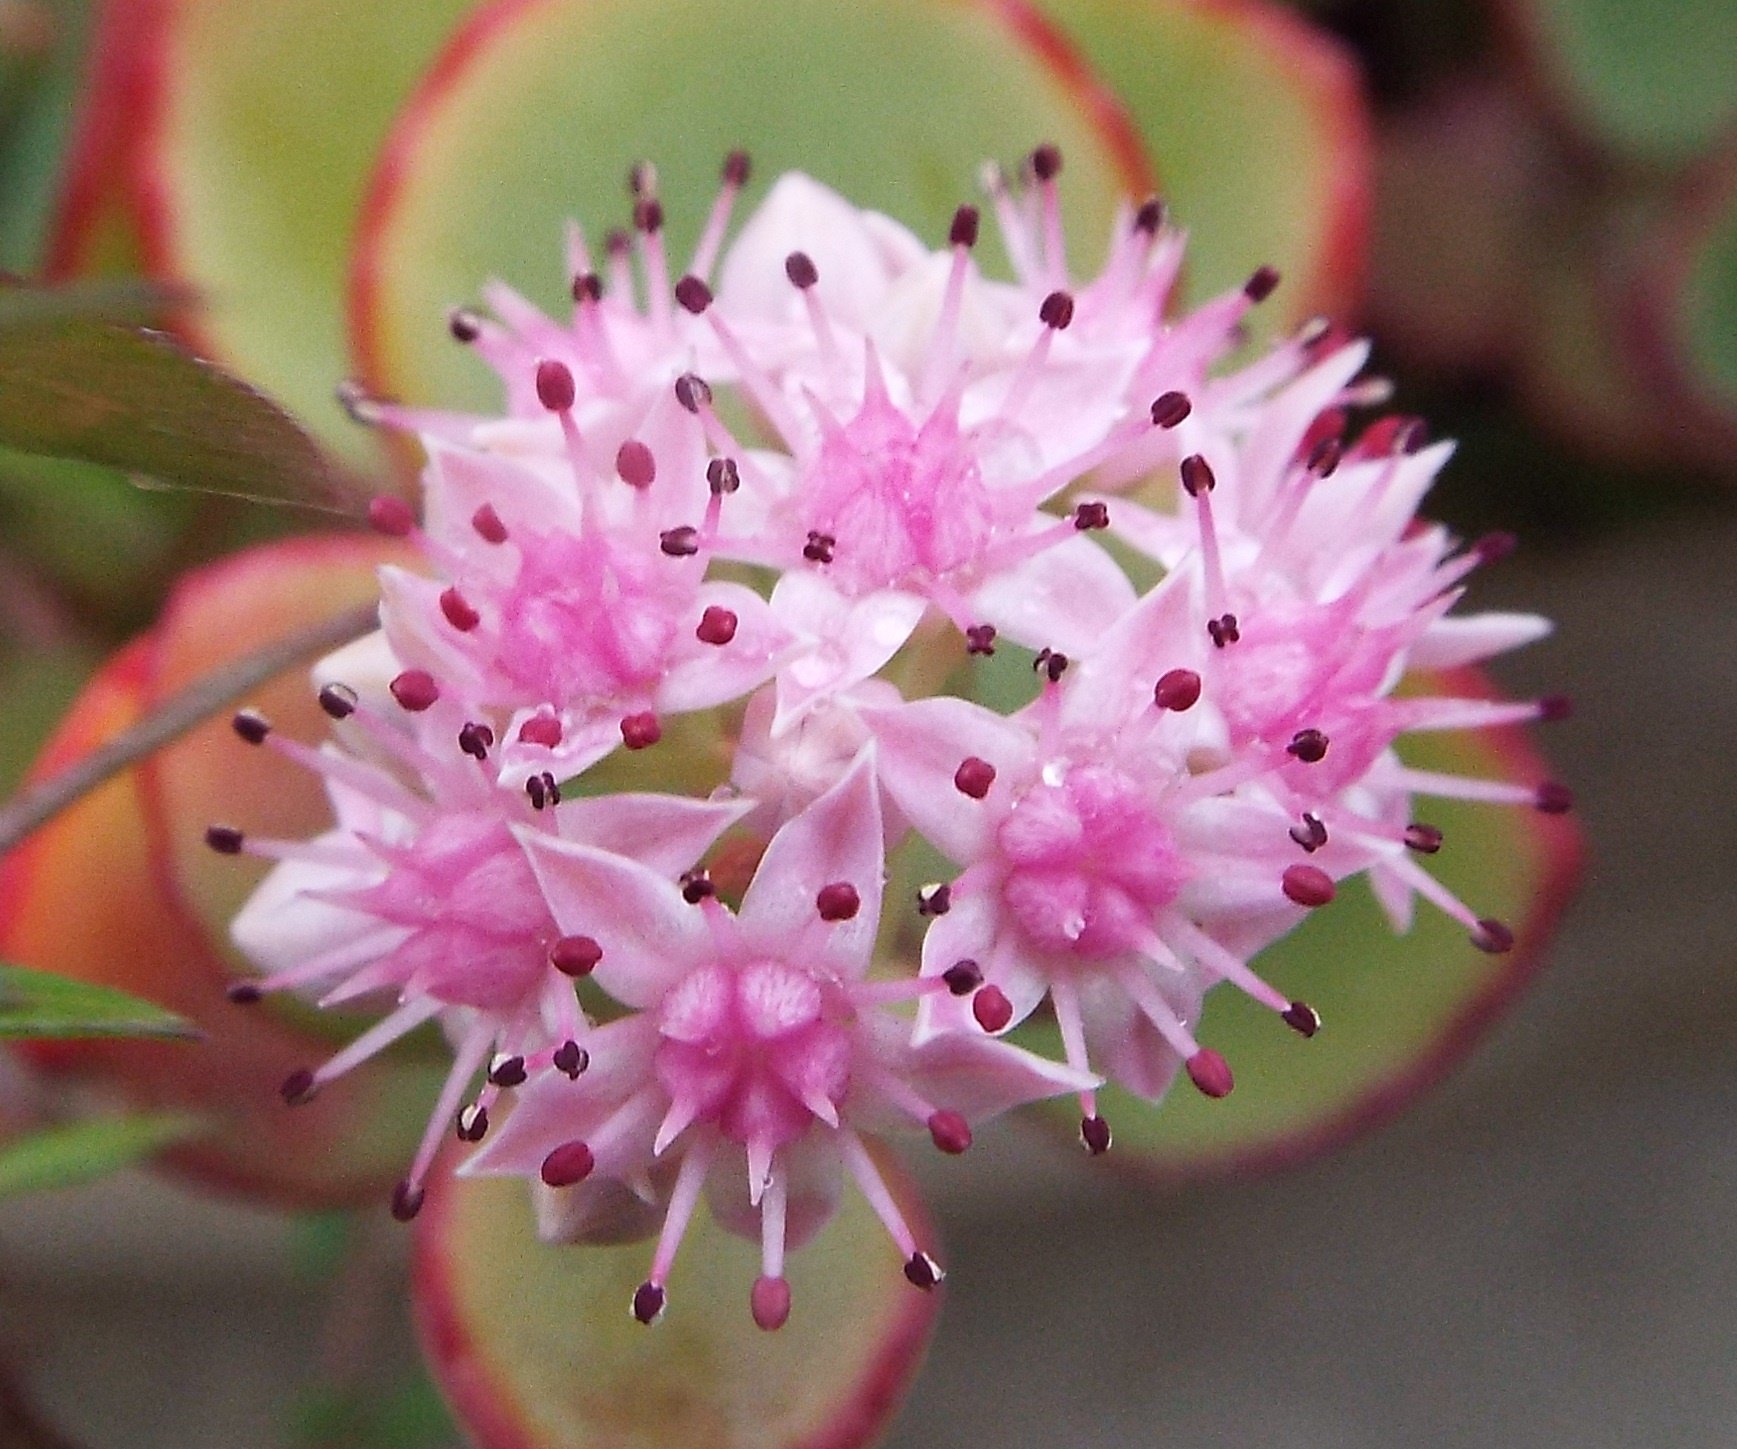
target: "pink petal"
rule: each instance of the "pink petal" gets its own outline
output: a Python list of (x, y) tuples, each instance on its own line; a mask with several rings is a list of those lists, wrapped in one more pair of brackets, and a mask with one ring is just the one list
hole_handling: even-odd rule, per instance
[(661, 876), (676, 877), (695, 864), (725, 831), (753, 809), (753, 801), (711, 800), (648, 793), (583, 797), (565, 802), (556, 808), (557, 827), (562, 838), (615, 854), (630, 857)]
[(686, 901), (676, 883), (635, 861), (515, 826), (556, 922), (565, 934), (589, 936), (601, 946), (603, 955), (593, 974), (598, 984), (622, 1003), (639, 1009), (652, 1005), (706, 954), (709, 938), (700, 910)]
[(1408, 660), (1411, 667), (1421, 669), (1447, 669), (1484, 660), (1546, 637), (1552, 630), (1552, 622), (1538, 615), (1509, 612), (1486, 612), (1479, 614), (1441, 619), (1411, 649)]
[[(1036, 770), (1037, 746), (1025, 727), (964, 699), (935, 697), (889, 708), (865, 707), (860, 714), (877, 740), (877, 770), (883, 789), (918, 830), (958, 865), (969, 865), (991, 849), (992, 832), (1017, 790)], [(954, 777), (968, 756), (986, 761), (996, 770), (995, 780), (984, 799), (975, 799), (958, 790)]]
[[(982, 618), (1013, 640), (1034, 648), (1051, 647), (1072, 655), (1086, 652), (1136, 601), (1136, 593), (1123, 571), (1103, 549), (1086, 537), (1074, 537), (995, 575), (973, 593), (972, 604)], [(1110, 503), (1112, 518), (1120, 502)]]
[(856, 890), (859, 904), (852, 918), (823, 923), (827, 957), (840, 972), (856, 978), (867, 970), (880, 920), (884, 861), (881, 813), (871, 751), (865, 751), (840, 782), (782, 827), (770, 842), (743, 900), (740, 919), (744, 932), (769, 948), (787, 949), (799, 933), (808, 932), (818, 921), (817, 898), (824, 887), (843, 882)]

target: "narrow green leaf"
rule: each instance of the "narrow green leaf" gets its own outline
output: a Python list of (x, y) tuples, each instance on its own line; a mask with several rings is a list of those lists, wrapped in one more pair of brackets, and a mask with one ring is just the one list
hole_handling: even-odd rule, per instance
[(0, 965), (0, 1039), (31, 1038), (145, 1037), (195, 1039), (199, 1033), (182, 1018), (151, 1003), (121, 991), (18, 966)]
[[(53, 313), (58, 304), (39, 290), (25, 289), (23, 298), (2, 291), (22, 313), (0, 324), (0, 443), (27, 452), (99, 463), (150, 476), (166, 484), (223, 493), (341, 508), (355, 499), (354, 490), (300, 425), (265, 395), (157, 332)], [(49, 314), (30, 319), (29, 306)]]
[(0, 1200), (25, 1193), (67, 1187), (91, 1181), (140, 1162), (165, 1148), (193, 1136), (200, 1128), (196, 1118), (184, 1115), (163, 1113), (94, 1118), (44, 1129), (0, 1146)]

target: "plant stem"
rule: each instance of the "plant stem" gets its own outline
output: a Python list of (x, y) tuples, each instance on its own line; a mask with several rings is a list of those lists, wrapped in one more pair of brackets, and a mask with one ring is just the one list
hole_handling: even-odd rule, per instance
[(0, 809), (0, 856), (78, 799), (130, 765), (167, 744), (276, 675), (309, 656), (329, 651), (364, 634), (375, 624), (376, 610), (373, 604), (358, 607), (272, 643), (182, 689), (137, 724), (48, 779), (20, 791)]

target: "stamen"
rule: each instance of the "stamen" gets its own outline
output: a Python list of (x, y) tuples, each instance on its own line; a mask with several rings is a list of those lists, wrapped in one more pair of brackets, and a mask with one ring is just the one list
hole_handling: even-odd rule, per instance
[(416, 521), (414, 512), (407, 501), (396, 495), (377, 495), (368, 502), (367, 513), (369, 525), (375, 532), (388, 537), (406, 537), (415, 529)]
[(1222, 1055), (1210, 1049), (1202, 1048), (1186, 1061), (1185, 1066), (1188, 1076), (1199, 1091), (1208, 1098), (1221, 1099), (1229, 1095), (1234, 1087), (1234, 1078), (1228, 1063)]
[(489, 1119), (486, 1107), (474, 1103), (460, 1110), (456, 1119), (456, 1134), (461, 1141), (472, 1143), (482, 1140), (488, 1131)]
[(582, 935), (565, 935), (555, 941), (549, 951), (549, 963), (557, 970), (570, 977), (581, 978), (590, 974), (603, 958), (603, 950), (595, 939)]
[(946, 1274), (930, 1255), (920, 1251), (914, 1251), (906, 1261), (903, 1268), (904, 1276), (914, 1286), (925, 1291), (930, 1291), (944, 1281)]
[(1077, 504), (1072, 519), (1075, 529), (1080, 532), (1107, 529), (1110, 523), (1107, 505), (1101, 501), (1090, 501)]
[(756, 1279), (751, 1291), (751, 1312), (756, 1325), (766, 1331), (775, 1331), (787, 1321), (791, 1307), (791, 1291), (788, 1281), (782, 1277), (762, 1276)]
[(962, 1154), (971, 1146), (973, 1139), (969, 1124), (963, 1115), (955, 1111), (938, 1110), (929, 1115), (926, 1124), (934, 1144), (940, 1151), (952, 1155)]
[(558, 360), (545, 358), (538, 361), (535, 370), (535, 390), (541, 405), (550, 412), (564, 413), (572, 409), (576, 399), (576, 384), (570, 369)]
[(721, 186), (689, 264), (689, 272), (704, 279), (710, 276), (727, 231), (735, 202), (747, 180), (751, 169), (750, 158), (744, 150), (733, 150), (725, 159), (721, 173)]
[(517, 734), (517, 741), (546, 748), (554, 748), (560, 745), (564, 737), (564, 730), (561, 720), (555, 715), (548, 713), (539, 713), (522, 722)]
[(917, 911), (919, 916), (928, 917), (945, 915), (951, 907), (951, 888), (949, 884), (936, 882), (923, 885), (917, 890)]
[(644, 711), (624, 717), (619, 725), (625, 746), (630, 750), (640, 750), (656, 744), (661, 738), (661, 724), (656, 713), (649, 711)]
[(1294, 864), (1284, 870), (1281, 881), (1283, 893), (1293, 903), (1308, 908), (1316, 908), (1331, 903), (1337, 891), (1334, 880), (1324, 871), (1312, 865)]
[(400, 1222), (409, 1222), (419, 1214), (425, 1198), (425, 1191), (406, 1180), (397, 1184), (392, 1193), (390, 1209), (392, 1217)]
[(1311, 813), (1305, 812), (1301, 818), (1301, 825), (1289, 827), (1289, 837), (1308, 853), (1313, 853), (1327, 844), (1328, 836), (1325, 826), (1321, 820)]
[(709, 1140), (700, 1140), (689, 1149), (678, 1171), (647, 1281), (634, 1295), (633, 1314), (640, 1322), (649, 1324), (662, 1314), (665, 1303), (663, 1288), (701, 1192), (712, 1158), (714, 1144)]
[(478, 722), (468, 722), (458, 731), (457, 740), (459, 747), (463, 753), (479, 761), (486, 760), (489, 750), (494, 743), (494, 733), (488, 725)]
[(1112, 1144), (1112, 1136), (1110, 1125), (1101, 1115), (1082, 1116), (1079, 1132), (1081, 1143), (1091, 1156), (1101, 1156), (1109, 1150)]
[(263, 744), (271, 731), (271, 725), (265, 717), (256, 711), (249, 709), (244, 709), (233, 715), (232, 727), (237, 736), (247, 743), (254, 745)]
[(555, 1069), (572, 1079), (576, 1079), (588, 1069), (590, 1062), (589, 1053), (572, 1040), (567, 1040), (555, 1049), (552, 1055), (551, 1063)]
[(1278, 271), (1270, 265), (1261, 265), (1249, 278), (1244, 287), (1244, 294), (1254, 305), (1264, 302), (1275, 290), (1281, 279)]
[(641, 1324), (649, 1326), (659, 1320), (665, 1311), (667, 1297), (664, 1288), (648, 1281), (639, 1286), (632, 1297), (630, 1308), (632, 1316)]
[(983, 984), (983, 976), (976, 960), (966, 958), (958, 961), (941, 973), (941, 979), (953, 996), (967, 996)]
[(1152, 422), (1161, 429), (1173, 429), (1189, 416), (1192, 410), (1192, 402), (1186, 394), (1175, 390), (1162, 393), (1151, 405), (1150, 414)]
[(623, 442), (618, 449), (615, 461), (616, 472), (621, 479), (630, 486), (639, 489), (647, 488), (655, 481), (656, 475), (655, 459), (649, 447), (639, 440), (630, 438)]
[(954, 784), (961, 793), (973, 799), (981, 800), (986, 797), (996, 777), (996, 771), (993, 765), (979, 757), (969, 756), (960, 765), (954, 774)]
[(996, 627), (988, 624), (979, 624), (966, 627), (964, 631), (967, 642), (967, 654), (977, 656), (992, 656), (995, 652)]
[(1482, 918), (1477, 923), (1477, 928), (1472, 937), (1473, 944), (1479, 949), (1490, 954), (1504, 954), (1511, 950), (1515, 941), (1514, 933), (1506, 924), (1493, 918)]
[(1304, 763), (1317, 763), (1325, 757), (1329, 746), (1328, 737), (1318, 729), (1308, 728), (1296, 732), (1286, 748), (1286, 753)]
[(828, 884), (822, 887), (816, 896), (816, 908), (819, 916), (823, 921), (838, 922), (851, 920), (857, 915), (861, 904), (858, 891), (851, 883), (841, 881)]
[(1572, 792), (1566, 787), (1556, 782), (1546, 782), (1538, 787), (1535, 804), (1537, 809), (1542, 813), (1556, 815), (1567, 813), (1573, 808), (1574, 798)]
[(464, 597), (456, 586), (450, 586), (441, 593), (439, 602), (443, 615), (451, 626), (460, 632), (470, 632), (480, 624), (480, 614)]
[(400, 707), (410, 713), (420, 713), (430, 708), (440, 698), (440, 691), (434, 679), (425, 669), (409, 669), (403, 671), (393, 678), (389, 685), (389, 690)]
[(741, 485), (740, 470), (734, 459), (727, 457), (715, 457), (708, 462), (706, 475), (709, 489), (715, 498), (736, 493)]
[(1403, 834), (1403, 842), (1406, 847), (1421, 854), (1432, 855), (1439, 851), (1443, 842), (1443, 833), (1438, 827), (1420, 822), (1413, 822), (1405, 827)]
[(521, 1085), (529, 1078), (524, 1058), (518, 1054), (498, 1058), (490, 1067), (487, 1078), (490, 1084), (505, 1089), (510, 1089)]
[(542, 1181), (551, 1188), (561, 1188), (571, 1186), (585, 1179), (594, 1169), (595, 1161), (591, 1148), (585, 1141), (574, 1139), (554, 1148), (545, 1157), (540, 1165), (539, 1174)]
[(484, 503), (478, 507), (471, 519), (472, 529), (486, 542), (497, 545), (505, 542), (508, 536), (507, 529), (492, 504)]
[(205, 833), (205, 840), (208, 847), (218, 854), (227, 855), (236, 855), (242, 852), (245, 841), (244, 833), (236, 827), (215, 824), (208, 827)]
[(683, 525), (663, 531), (659, 537), (660, 551), (668, 558), (685, 558), (695, 556), (700, 550), (699, 530), (691, 525)]
[(734, 611), (718, 606), (707, 606), (696, 629), (696, 636), (701, 642), (720, 647), (729, 644), (735, 636), (738, 626), (738, 619)]
[(324, 713), (335, 721), (342, 721), (355, 713), (359, 704), (359, 696), (353, 688), (340, 682), (332, 682), (321, 686), (317, 693), (317, 702)]
[(1281, 1013), (1281, 1019), (1295, 1031), (1306, 1038), (1311, 1038), (1320, 1030), (1321, 1020), (1319, 1015), (1310, 1005), (1300, 1001), (1293, 1001), (1287, 1009)]
[(1202, 682), (1199, 674), (1191, 670), (1179, 668), (1168, 671), (1160, 677), (1154, 689), (1154, 701), (1157, 708), (1174, 712), (1183, 712), (1193, 707), (1199, 700), (1202, 689)]
[(1013, 1010), (1011, 1002), (1000, 988), (991, 983), (977, 989), (972, 999), (972, 1013), (979, 1026), (987, 1033), (996, 1034), (1006, 1029), (1012, 1020)]

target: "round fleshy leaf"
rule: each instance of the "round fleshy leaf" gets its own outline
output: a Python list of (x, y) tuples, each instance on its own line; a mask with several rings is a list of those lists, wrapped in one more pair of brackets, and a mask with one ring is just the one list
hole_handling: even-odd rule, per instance
[(188, 328), (201, 349), (279, 398), (328, 442), (360, 462), (374, 459), (366, 438), (333, 403), (333, 388), (348, 372), (341, 303), (343, 266), (364, 179), (391, 117), (452, 26), (474, 0), (420, 0), (413, 4), (355, 4), (340, 0), (174, 0), (112, 9), (146, 12), (126, 41), (134, 48), (132, 105), (125, 121), (136, 133), (133, 170), (147, 258), (153, 274), (185, 282), (207, 303)]
[(1098, 255), (1118, 196), (1146, 185), (1138, 147), (1117, 109), (1042, 23), (995, 0), (816, 0), (772, 7), (754, 0), (497, 0), (460, 33), (401, 117), (375, 177), (353, 275), (354, 328), (363, 375), (375, 388), (419, 401), (493, 402), (493, 389), (476, 360), (450, 343), (445, 313), (497, 276), (553, 309), (566, 290), (560, 253), (565, 218), (580, 216), (597, 244), (604, 228), (625, 218), (627, 168), (642, 159), (655, 162), (668, 218), (666, 241), (678, 275), (717, 188), (720, 162), (734, 147), (749, 149), (755, 170), (745, 207), (783, 170), (805, 170), (860, 205), (885, 211), (940, 245), (955, 206), (976, 196), (976, 175), (985, 157), (1012, 163), (1041, 140), (1056, 142), (1067, 156), (1063, 205), (1084, 254)]
[[(287, 1075), (328, 1055), (330, 1046), (264, 1007), (240, 1008), (225, 999), (231, 972), (216, 943), (226, 938), (226, 922), (207, 929), (186, 908), (187, 895), (165, 889), (172, 875), (164, 844), (174, 837), (137, 767), (108, 780), (41, 828), (0, 863), (0, 959), (137, 994), (186, 1018), (205, 1034), (197, 1043), (100, 1040), (29, 1043), (28, 1055), (43, 1068), (94, 1079), (140, 1107), (187, 1110), (209, 1123), (209, 1132), (170, 1153), (166, 1161), (205, 1182), (278, 1201), (312, 1204), (347, 1203), (386, 1192), (412, 1151), (441, 1068), (397, 1059), (363, 1069), (291, 1112), (276, 1091)], [(48, 778), (139, 721), (153, 703), (158, 640), (147, 636), (111, 660), (88, 685), (37, 762), (34, 777)], [(155, 757), (151, 768), (174, 775), (183, 768), (239, 786), (249, 775), (193, 735)], [(306, 693), (300, 669), (287, 690)], [(192, 822), (180, 833), (198, 838)]]
[(1737, 55), (1737, 0), (1507, 0), (1503, 8), (1537, 75), (1548, 85), (1568, 114), (1597, 138), (1643, 160), (1670, 163), (1686, 160), (1722, 136), (1737, 117), (1737, 89), (1732, 80), (1732, 58)]
[[(750, 1315), (749, 1290), (760, 1270), (759, 1247), (725, 1233), (700, 1211), (672, 1274), (665, 1318), (648, 1328), (631, 1318), (628, 1307), (650, 1261), (650, 1243), (612, 1247), (549, 1245), (537, 1242), (526, 1185), (513, 1179), (449, 1179), (435, 1183), (417, 1226), (414, 1292), (425, 1354), (457, 1417), (480, 1449), (658, 1449), (670, 1445), (706, 1445), (718, 1449), (849, 1449), (875, 1441), (915, 1374), (941, 1298), (910, 1287), (883, 1228), (860, 1195), (847, 1193), (833, 1222), (787, 1262), (793, 1307), (788, 1322), (774, 1333), (757, 1330)], [(907, 1215), (921, 1212), (907, 1179), (882, 1158), (880, 1165)]]
[[(316, 777), (268, 751), (249, 746), (236, 737), (227, 710), (142, 764), (141, 775), (165, 884), (211, 941), (239, 965), (228, 944), (228, 924), (265, 872), (265, 863), (217, 856), (204, 843), (204, 829), (213, 822), (232, 824), (263, 836), (300, 839), (330, 827), (332, 813), (324, 791)], [(157, 631), (149, 698), (154, 704), (246, 652), (377, 598), (376, 568), (384, 562), (404, 562), (401, 551), (369, 536), (303, 538), (249, 551), (185, 577), (165, 607)], [(304, 668), (283, 674), (246, 700), (288, 736), (315, 743), (329, 727)]]
[[(1137, 1176), (1164, 1180), (1299, 1161), (1385, 1121), (1446, 1072), (1471, 1048), (1540, 965), (1544, 947), (1578, 868), (1578, 835), (1568, 818), (1507, 807), (1432, 800), (1418, 802), (1420, 816), (1443, 831), (1445, 844), (1425, 865), (1479, 913), (1512, 924), (1517, 944), (1509, 955), (1488, 955), (1473, 947), (1462, 927), (1420, 901), (1410, 933), (1394, 935), (1363, 880), (1341, 889), (1331, 906), (1311, 913), (1295, 932), (1256, 957), (1254, 965), (1279, 990), (1308, 1002), (1322, 1018), (1319, 1034), (1307, 1040), (1229, 985), (1210, 994), (1197, 1037), (1231, 1063), (1236, 1087), (1225, 1098), (1208, 1099), (1181, 1078), (1157, 1108), (1112, 1088), (1099, 1094), (1100, 1112), (1112, 1125), (1115, 1145), (1106, 1160)], [(1418, 767), (1534, 783), (1544, 773), (1522, 730), (1420, 737), (1402, 751)], [(1071, 1138), (1078, 1132), (1078, 1111), (1050, 1104), (1037, 1110)], [(1025, 1043), (1050, 1053), (1059, 1047), (1052, 1025), (1034, 1024)], [(1476, 676), (1455, 675), (1456, 693), (1474, 693)]]
[(1737, 158), (1727, 157), (1725, 167), (1708, 205), (1698, 209), (1692, 235), (1685, 250), (1686, 269), (1676, 303), (1676, 325), (1692, 375), (1691, 384), (1732, 421), (1737, 421)]
[(1250, 318), (1256, 325), (1270, 328), (1318, 313), (1354, 308), (1360, 296), (1372, 194), (1369, 122), (1354, 62), (1334, 39), (1279, 6), (1245, 0), (1203, 4), (1188, 0), (1036, 0), (1130, 110), (1174, 217), (1190, 233), (1188, 294), (1197, 299), (1238, 284), (1260, 265), (1274, 265), (1285, 280), (1273, 301)]

